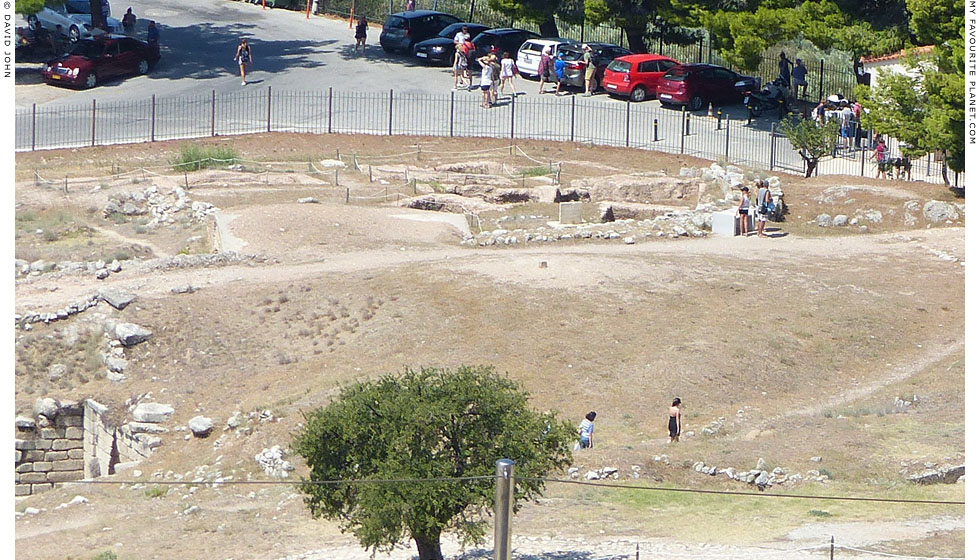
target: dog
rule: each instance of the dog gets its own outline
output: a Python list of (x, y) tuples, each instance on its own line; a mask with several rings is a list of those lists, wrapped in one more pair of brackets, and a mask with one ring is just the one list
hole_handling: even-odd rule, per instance
[(911, 163), (908, 157), (890, 157), (885, 160), (885, 168), (889, 177), (892, 177), (898, 180), (904, 179), (910, 181), (911, 179)]

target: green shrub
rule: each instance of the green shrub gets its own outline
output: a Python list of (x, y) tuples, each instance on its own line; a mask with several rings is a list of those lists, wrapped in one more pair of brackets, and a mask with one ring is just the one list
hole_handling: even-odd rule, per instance
[(185, 144), (180, 147), (180, 153), (172, 159), (172, 165), (176, 171), (193, 171), (206, 168), (226, 166), (239, 163), (240, 159), (239, 155), (233, 148), (225, 146), (203, 146), (196, 144)]
[(156, 487), (145, 489), (144, 495), (148, 498), (158, 498), (166, 496), (167, 491), (159, 486), (154, 486)]
[(813, 509), (808, 511), (808, 515), (822, 518), (829, 517), (832, 515), (828, 512), (820, 510)]
[(114, 552), (110, 551), (104, 551), (93, 557), (93, 560), (117, 560), (117, 556)]

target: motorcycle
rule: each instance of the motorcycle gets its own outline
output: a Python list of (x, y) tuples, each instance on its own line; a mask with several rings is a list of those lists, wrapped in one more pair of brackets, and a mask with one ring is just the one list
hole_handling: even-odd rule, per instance
[(24, 27), (19, 27), (16, 31), (17, 35), (16, 54), (17, 59), (23, 61), (36, 61), (45, 60), (62, 55), (68, 50), (68, 45), (58, 37), (41, 27), (34, 30)]
[(788, 110), (787, 105), (789, 101), (789, 84), (780, 77), (766, 84), (757, 92), (747, 92), (744, 97), (743, 101), (752, 117), (756, 117), (765, 111), (773, 109), (779, 109), (781, 118)]

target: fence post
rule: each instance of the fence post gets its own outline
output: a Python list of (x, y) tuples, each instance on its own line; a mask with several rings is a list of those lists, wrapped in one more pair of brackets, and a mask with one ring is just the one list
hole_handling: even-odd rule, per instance
[(864, 144), (862, 143), (861, 147), (860, 156), (861, 162), (860, 169), (860, 173), (861, 177), (864, 177), (865, 169), (866, 149)]
[(722, 114), (722, 113), (721, 109), (718, 109), (716, 115), (717, 113), (717, 123), (716, 130), (721, 130)]
[(388, 135), (391, 136), (392, 134), (393, 109), (393, 89), (389, 89), (389, 114), (388, 131)]
[(657, 142), (658, 140), (658, 133), (659, 121), (656, 117), (653, 122), (653, 142)]
[(624, 29), (621, 28), (621, 30), (619, 42), (619, 46), (622, 47), (623, 47), (624, 39)]
[(574, 95), (571, 99), (571, 108), (570, 115), (571, 113), (570, 132), (570, 141), (574, 142), (575, 118), (575, 99)]
[(150, 141), (153, 142), (155, 141), (155, 93), (151, 97), (151, 135)]
[(823, 92), (824, 94), (824, 60), (822, 59), (820, 60), (819, 79), (819, 93), (818, 100), (822, 100), (824, 97)]
[(729, 163), (729, 150), (730, 142), (729, 144), (731, 123), (731, 117), (728, 113), (727, 118), (725, 132), (725, 161)]
[[(449, 136), (452, 137), (454, 136), (454, 111), (455, 91), (451, 91), (450, 104), (450, 109)], [(512, 130), (513, 132), (513, 125)], [(512, 121), (513, 124), (513, 118)]]
[(471, 4), (469, 14), (469, 19), (466, 21), (473, 21), (475, 8), (475, 0), (471, 0)]
[(211, 103), (211, 136), (215, 136), (215, 115), (216, 99), (216, 95), (215, 90), (212, 90)]
[(687, 112), (684, 116), (684, 130), (683, 134), (686, 135), (690, 135), (690, 128), (691, 114)]
[(699, 38), (699, 46), (698, 61), (699, 63), (703, 62), (703, 44), (704, 40), (703, 35)]
[(684, 123), (686, 119), (687, 115), (686, 111), (686, 107), (682, 106), (681, 120), (680, 133), (680, 154), (684, 154), (685, 142), (685, 136)]
[(346, 192), (345, 203), (348, 204), (349, 204), (350, 196), (350, 188), (348, 187), (346, 188)]
[(771, 123), (770, 138), (770, 165), (769, 169), (772, 170), (774, 169), (775, 159), (775, 153), (776, 135), (775, 131), (776, 123)]
[(92, 101), (91, 133), (91, 145), (95, 147), (96, 137), (96, 101), (94, 98)]
[(631, 101), (627, 98), (626, 109), (625, 132), (625, 146), (629, 147), (630, 143), (629, 142), (630, 117), (630, 111)]
[(271, 106), (272, 108), (271, 99), (271, 84), (267, 90), (267, 132), (271, 132)]
[(496, 463), (496, 493), (494, 505), (494, 518), (495, 522), (494, 533), (494, 549), (493, 560), (511, 560), (511, 521), (514, 486), (514, 462), (508, 459), (498, 459)]
[(31, 150), (34, 151), (36, 146), (36, 102), (32, 106), (32, 135)]
[[(513, 95), (511, 99), (511, 104), (510, 127), (510, 138), (513, 140), (515, 136), (515, 120), (516, 106), (517, 96)], [(513, 155), (513, 144), (511, 144), (511, 155)]]
[(835, 537), (831, 536), (830, 551), (830, 560), (833, 560), (834, 556), (834, 552), (835, 546), (834, 538)]
[(333, 96), (332, 88), (331, 86), (328, 90), (328, 131), (327, 129), (328, 134), (332, 133), (332, 100)]

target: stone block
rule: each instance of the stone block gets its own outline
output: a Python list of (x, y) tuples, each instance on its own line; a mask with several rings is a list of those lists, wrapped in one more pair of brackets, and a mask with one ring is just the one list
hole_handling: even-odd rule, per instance
[[(105, 406), (91, 399), (86, 399), (85, 404), (87, 410), (101, 416), (102, 415), (107, 413), (109, 409)], [(87, 419), (90, 415), (86, 414)]]
[(31, 495), (31, 484), (15, 484), (15, 496), (24, 496)]
[(35, 463), (31, 462), (27, 462), (16, 466), (15, 471), (17, 473), (22, 473), (33, 472)]
[(54, 485), (50, 483), (37, 483), (31, 485), (31, 490), (32, 494), (34, 494), (48, 490), (53, 489)]
[(140, 403), (133, 411), (132, 415), (136, 421), (141, 422), (159, 423), (168, 421), (175, 411), (171, 405), (159, 403)]
[(577, 224), (582, 222), (582, 208), (583, 204), (580, 202), (563, 202), (559, 204), (559, 224)]
[(43, 460), (48, 461), (54, 461), (65, 460), (69, 458), (68, 451), (46, 451), (43, 456)]
[(73, 449), (67, 451), (67, 457), (73, 459), (84, 459), (84, 449)]
[(53, 441), (51, 449), (56, 451), (80, 448), (84, 447), (83, 446), (83, 441), (80, 439), (71, 440), (73, 439), (58, 439)]
[[(713, 213), (711, 219), (712, 233), (724, 236), (738, 236), (743, 232), (739, 231), (740, 223), (738, 216), (737, 207), (727, 210)], [(748, 220), (749, 220), (748, 228), (751, 232), (754, 228), (754, 217), (750, 212)]]
[(52, 443), (52, 439), (38, 439), (34, 441), (34, 445), (33, 449), (42, 450), (47, 450), (51, 449)]
[(16, 475), (18, 483), (42, 483), (47, 481), (47, 477), (46, 473), (40, 472), (32, 472), (30, 473), (19, 473)]
[(19, 450), (15, 450), (15, 464), (19, 463), (22, 461), (23, 457), (23, 452)]
[(68, 439), (79, 440), (83, 440), (83, 430), (79, 427), (67, 427), (65, 430), (65, 437)]
[(26, 462), (31, 461), (39, 461), (45, 459), (45, 451), (41, 450), (33, 450), (29, 451), (22, 451), (22, 461)]
[(36, 440), (15, 439), (15, 449), (20, 450), (32, 450), (36, 448), (35, 445)]
[(80, 459), (67, 459), (65, 460), (52, 462), (52, 470), (57, 471), (62, 471), (77, 470), (81, 471), (84, 467), (84, 462)]
[(53, 470), (53, 463), (48, 461), (40, 461), (32, 463), (34, 472), (47, 472)]
[(84, 472), (80, 470), (76, 471), (56, 471), (47, 473), (47, 480), (52, 483), (57, 482), (62, 482), (80, 480), (84, 478)]
[(54, 440), (65, 437), (64, 432), (64, 428), (42, 428), (40, 431), (41, 438), (49, 439)]
[(79, 427), (83, 426), (84, 422), (83, 416), (79, 415), (66, 415), (59, 418), (59, 423), (63, 422), (64, 427)]

